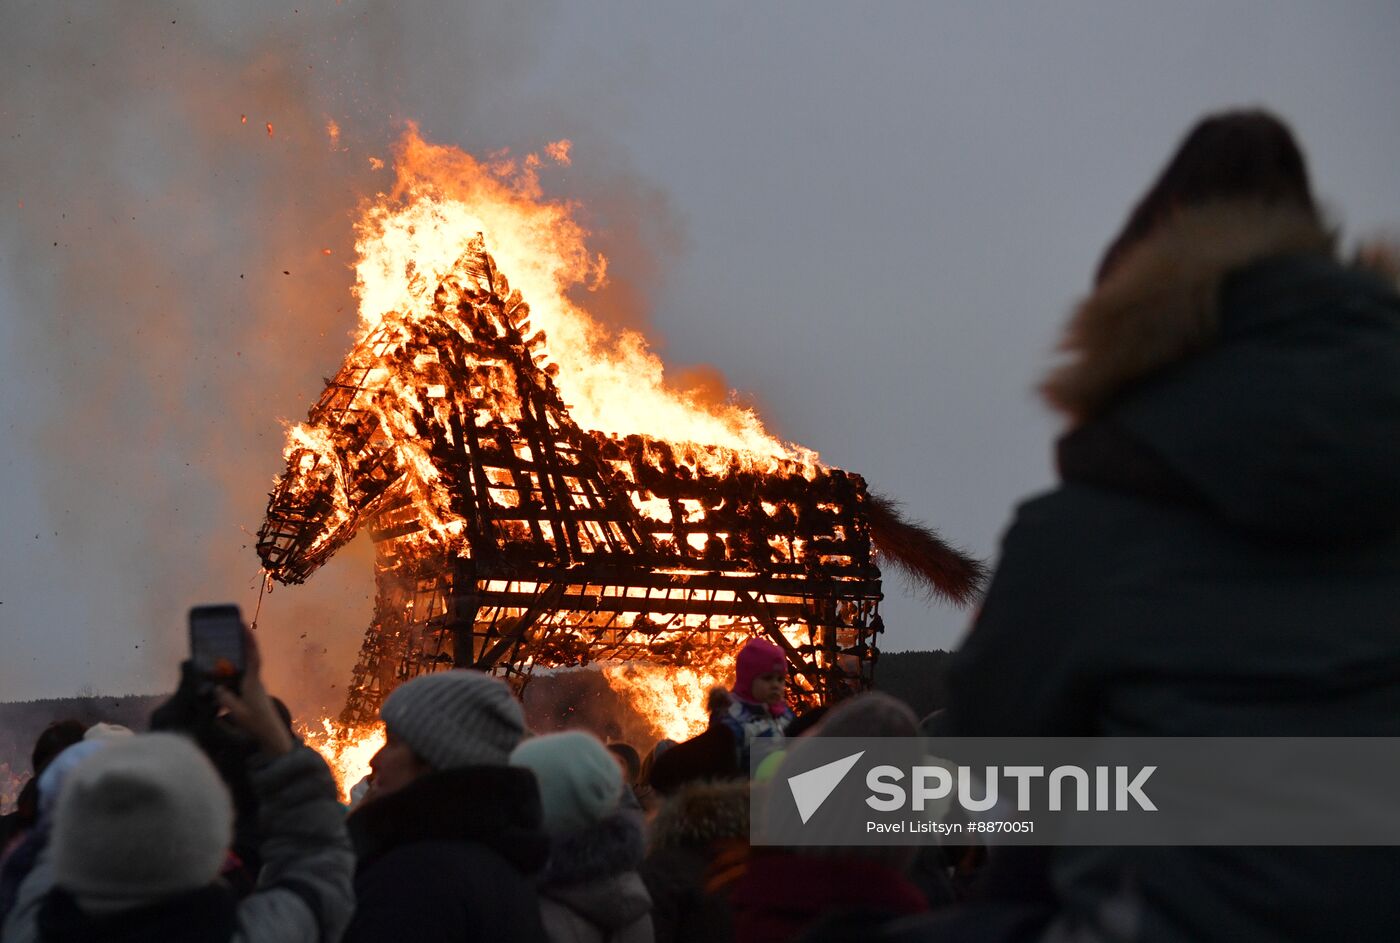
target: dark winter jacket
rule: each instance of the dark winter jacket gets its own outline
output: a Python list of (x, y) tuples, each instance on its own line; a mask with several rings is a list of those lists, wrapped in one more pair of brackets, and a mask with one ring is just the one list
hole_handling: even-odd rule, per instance
[(736, 943), (783, 943), (800, 939), (804, 934), (835, 918), (852, 919), (862, 927), (862, 937), (887, 921), (927, 911), (927, 902), (902, 873), (877, 861), (859, 857), (840, 857), (805, 855), (783, 850), (756, 853), (731, 893)]
[(690, 782), (664, 803), (651, 824), (650, 849), (640, 871), (653, 900), (652, 918), (657, 943), (707, 943), (732, 939), (732, 919), (726, 891), (710, 887), (711, 866), (717, 855), (736, 845), (746, 845), (749, 837), (749, 785), (748, 781)]
[(302, 747), (270, 761), (255, 761), (248, 779), (259, 800), (259, 828), (263, 865), (258, 885), (252, 894), (239, 902), (229, 887), (220, 883), (146, 906), (97, 917), (83, 913), (66, 892), (53, 888), (52, 861), (46, 852), (21, 887), (19, 901), (4, 927), (4, 943), (96, 943), (100, 941), (217, 941), (227, 943), (336, 943), (348, 922), (354, 903), (351, 891), (353, 860), (335, 782), (324, 760), (311, 748)]
[(207, 943), (226, 943), (233, 938), (236, 928), (237, 897), (229, 887), (222, 885), (211, 886), (182, 894), (152, 906), (136, 908), (100, 917), (89, 916), (80, 909), (71, 895), (61, 891), (53, 892), (45, 902), (40, 915), (44, 943)]
[(0, 856), (0, 926), (15, 904), (20, 886), (24, 880), (33, 869), (48, 840), (48, 829), (35, 824), (19, 835), (17, 841), (7, 854)]
[(656, 758), (648, 783), (664, 795), (671, 795), (687, 783), (696, 781), (747, 777), (749, 769), (738, 766), (735, 736), (725, 723), (713, 719), (706, 731), (673, 747)]
[(637, 870), (645, 851), (644, 827), (640, 811), (624, 810), (586, 830), (552, 837), (547, 866), (539, 885), (542, 920), (550, 943), (652, 943), (654, 938), (651, 917), (652, 901)]
[[(966, 736), (1400, 736), (1400, 300), (1391, 281), (1346, 267), (1332, 258), (1329, 236), (1299, 213), (1243, 205), (1184, 212), (1138, 248), (1076, 312), (1066, 346), (1076, 357), (1045, 384), (1051, 402), (1070, 414), (1074, 427), (1058, 446), (1062, 485), (1019, 507), (981, 612), (950, 673), (950, 732)], [(1091, 939), (1191, 940), (1296, 939), (1393, 939), (1400, 924), (1400, 852), (1376, 849), (1063, 849), (1048, 855), (1060, 922)]]
[(546, 863), (549, 842), (542, 830), (537, 784), (531, 771), (503, 766), (481, 766), (429, 773), (390, 795), (366, 802), (347, 820), (359, 860), (355, 880), (356, 914), (345, 938), (346, 943), (376, 943), (400, 939), (423, 943), (470, 940), (533, 943), (546, 941), (533, 879)]

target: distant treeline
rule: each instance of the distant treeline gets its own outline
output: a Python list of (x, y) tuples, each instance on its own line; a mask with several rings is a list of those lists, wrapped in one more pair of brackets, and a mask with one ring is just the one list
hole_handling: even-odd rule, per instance
[(0, 703), (0, 763), (8, 763), (18, 772), (27, 771), (34, 742), (46, 726), (53, 721), (73, 718), (90, 725), (99, 721), (120, 724), (136, 729), (146, 729), (151, 712), (169, 695), (119, 696), (115, 697), (93, 695), (87, 696), (19, 702)]
[(75, 719), (89, 725), (100, 721), (120, 724), (136, 729), (146, 729), (151, 713), (168, 695), (114, 696), (87, 695), (77, 697), (20, 702), (0, 703), (0, 812), (9, 812), (20, 789), (30, 772), (30, 760), (35, 740), (47, 725), (56, 720)]
[(905, 701), (921, 719), (946, 705), (946, 677), (950, 653), (942, 650), (907, 652), (881, 653), (875, 667), (875, 684), (877, 689)]

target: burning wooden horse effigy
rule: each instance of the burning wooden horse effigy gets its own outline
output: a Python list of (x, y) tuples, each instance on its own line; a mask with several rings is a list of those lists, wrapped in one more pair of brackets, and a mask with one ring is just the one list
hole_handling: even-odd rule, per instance
[(982, 568), (923, 528), (903, 521), (854, 474), (805, 461), (635, 435), (621, 437), (583, 430), (573, 421), (544, 352), (543, 332), (530, 333), (530, 309), (495, 266), (479, 235), (435, 287), (418, 277), (416, 309), (387, 313), (359, 341), (309, 414), (308, 422), (291, 429), (285, 471), (272, 493), (256, 547), (271, 578), (299, 584), (366, 524), (376, 547), (377, 598), (342, 719), (353, 724), (373, 720), (383, 698), (396, 684), (421, 673), (459, 665), (491, 671), (523, 684), (534, 668), (635, 660), (681, 666), (733, 650), (747, 635), (763, 634), (788, 652), (794, 698), (822, 702), (870, 685), (877, 652), (881, 582), (871, 543), (953, 601), (967, 600), (982, 580)]

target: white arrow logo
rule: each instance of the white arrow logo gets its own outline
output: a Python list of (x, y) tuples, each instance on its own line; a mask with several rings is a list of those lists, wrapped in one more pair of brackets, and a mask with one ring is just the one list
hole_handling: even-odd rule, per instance
[(803, 824), (807, 823), (863, 755), (865, 750), (790, 777), (787, 780)]

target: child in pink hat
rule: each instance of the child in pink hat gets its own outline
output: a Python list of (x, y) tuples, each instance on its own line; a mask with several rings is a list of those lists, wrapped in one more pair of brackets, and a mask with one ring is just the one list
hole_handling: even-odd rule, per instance
[(753, 741), (760, 739), (781, 741), (794, 716), (786, 703), (787, 659), (783, 649), (768, 640), (755, 637), (745, 642), (736, 659), (735, 683), (731, 691), (732, 702), (722, 721), (734, 735), (740, 768), (748, 772)]

